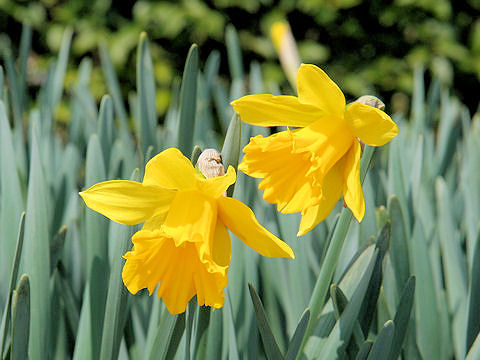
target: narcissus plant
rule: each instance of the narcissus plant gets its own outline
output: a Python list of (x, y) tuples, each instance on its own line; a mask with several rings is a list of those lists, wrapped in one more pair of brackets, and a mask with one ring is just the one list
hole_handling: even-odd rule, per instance
[(80, 193), (87, 206), (116, 222), (129, 225), (144, 222), (143, 228), (132, 236), (133, 248), (123, 256), (126, 260), (122, 274), (123, 281), (130, 292), (134, 294), (146, 287), (151, 295), (158, 285), (158, 297), (162, 298), (168, 310), (173, 314), (183, 313), (190, 299), (196, 295), (198, 304), (219, 308), (224, 304), (224, 290), (228, 281), (227, 275), (231, 256), (231, 243), (227, 227), (248, 246), (264, 256), (294, 258), (294, 253), (290, 247), (259, 224), (253, 212), (242, 202), (224, 196), (226, 189), (237, 180), (234, 167), (229, 167), (225, 175), (207, 179), (194, 169), (191, 163), (178, 149), (170, 148), (157, 155), (147, 163), (143, 182), (120, 180), (101, 182)]
[(248, 95), (230, 103), (245, 123), (262, 126), (290, 126), (298, 129), (289, 129), (267, 137), (260, 135), (253, 137), (243, 150), (245, 154), (238, 169), (250, 176), (263, 179), (258, 186), (264, 191), (263, 198), (268, 202), (277, 204), (278, 210), (284, 213), (301, 212), (302, 216), (298, 236), (305, 234), (328, 216), (342, 195), (346, 204), (359, 222), (363, 219), (365, 212), (365, 203), (360, 178), (361, 142), (374, 146), (382, 146), (398, 134), (398, 127), (386, 113), (374, 107), (357, 102), (346, 105), (345, 97), (337, 85), (319, 68), (313, 65), (304, 64), (299, 67), (297, 75), (298, 96)]

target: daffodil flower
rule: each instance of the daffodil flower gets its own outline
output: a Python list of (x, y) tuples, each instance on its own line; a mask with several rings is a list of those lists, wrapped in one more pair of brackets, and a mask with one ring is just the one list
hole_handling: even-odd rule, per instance
[(147, 163), (143, 182), (120, 180), (101, 182), (80, 193), (87, 206), (116, 222), (129, 225), (144, 222), (143, 228), (132, 236), (133, 248), (123, 256), (126, 260), (122, 274), (123, 282), (133, 295), (145, 287), (152, 294), (159, 283), (158, 297), (162, 298), (168, 310), (173, 314), (183, 313), (190, 299), (196, 295), (198, 304), (221, 308), (224, 302), (223, 290), (228, 283), (227, 275), (231, 254), (231, 244), (227, 227), (248, 246), (264, 256), (294, 258), (293, 252), (289, 246), (260, 225), (251, 210), (238, 200), (223, 196), (226, 190), (236, 179), (235, 168), (229, 167), (226, 175), (206, 179), (196, 171), (188, 159), (183, 156), (179, 150), (170, 148), (157, 155)]
[(298, 96), (248, 95), (230, 103), (245, 123), (262, 126), (289, 126), (301, 128), (277, 133), (266, 138), (260, 135), (253, 137), (243, 150), (245, 154), (238, 169), (250, 176), (263, 179), (258, 188), (264, 190), (263, 196), (266, 201), (277, 204), (278, 210), (284, 213), (301, 212), (302, 218), (300, 223), (298, 236), (305, 234), (328, 216), (342, 195), (346, 204), (359, 222), (364, 218), (365, 204), (360, 178), (360, 167), (361, 145), (359, 140), (368, 145), (382, 146), (398, 134), (398, 127), (387, 114), (376, 108), (356, 102), (347, 106), (343, 93), (327, 74), (314, 65), (302, 64), (297, 73), (297, 82)]

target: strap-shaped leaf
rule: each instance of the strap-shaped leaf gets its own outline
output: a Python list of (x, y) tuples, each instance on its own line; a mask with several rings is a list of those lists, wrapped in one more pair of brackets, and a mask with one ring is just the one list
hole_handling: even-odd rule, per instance
[(418, 347), (423, 357), (433, 359), (440, 358), (441, 344), (441, 340), (439, 330), (441, 325), (438, 313), (438, 301), (435, 288), (432, 268), (429, 256), (427, 244), (421, 223), (417, 221), (414, 226), (411, 244), (412, 271), (415, 275), (417, 284), (415, 294), (415, 313)]
[(57, 265), (57, 263), (61, 255), (65, 241), (65, 239), (67, 232), (67, 227), (63, 225), (54, 237), (53, 240), (50, 244), (50, 273), (52, 274)]
[(261, 300), (250, 282), (248, 285), (257, 320), (260, 332), (264, 346), (267, 358), (271, 360), (279, 359), (283, 359), (283, 356), (279, 348), (274, 336), (269, 325)]
[(31, 360), (42, 359), (49, 355), (50, 347), (50, 316), (51, 310), (50, 305), (50, 236), (48, 227), (50, 206), (49, 199), (50, 190), (47, 185), (42, 163), (37, 128), (41, 124), (33, 123), (32, 128), (32, 145), (31, 150), (29, 179), (25, 225), (24, 246), (22, 256), (23, 271), (29, 275), (31, 294), (30, 304), (31, 308), (36, 310), (30, 313), (30, 328), (29, 355)]
[(395, 328), (394, 336), (392, 342), (389, 359), (395, 360), (399, 357), (404, 341), (410, 321), (411, 313), (413, 306), (414, 302), (415, 288), (416, 281), (414, 276), (411, 276), (406, 283), (399, 302), (396, 313), (394, 318)]
[(309, 320), (310, 314), (310, 310), (307, 308), (302, 315), (295, 331), (289, 344), (287, 352), (285, 356), (285, 360), (294, 360), (298, 354), (304, 334)]
[(105, 44), (102, 44), (99, 48), (100, 58), (108, 89), (109, 93), (111, 94), (112, 98), (115, 108), (116, 114), (118, 118), (121, 131), (128, 131), (128, 119), (124, 104), (121, 96), (121, 92), (118, 79), (107, 49)]
[(228, 334), (229, 339), (228, 340), (228, 350), (229, 358), (233, 360), (238, 360), (240, 359), (238, 347), (237, 343), (237, 339), (233, 314), (233, 309), (229, 294), (227, 292), (227, 297), (225, 303), (224, 322), (226, 323)]
[(393, 266), (397, 287), (399, 295), (402, 290), (404, 285), (408, 278), (410, 272), (409, 267), (409, 259), (407, 241), (408, 233), (399, 199), (394, 194), (389, 200), (388, 205), (388, 209), (391, 222), (391, 242), (389, 255)]
[[(223, 146), (221, 153), (222, 158), (222, 162), (225, 168), (228, 169), (228, 166), (232, 166), (236, 169), (238, 166), (239, 159), (241, 147), (241, 122), (240, 117), (236, 114), (234, 114), (230, 122), (225, 138)], [(233, 196), (234, 189), (235, 183), (228, 188), (227, 192), (227, 196)]]
[(480, 332), (480, 259), (480, 235), (479, 233), (473, 257), (473, 261), (471, 269), (471, 276), (469, 294), (469, 299), (467, 319), (466, 349), (467, 353)]
[(30, 284), (28, 275), (23, 274), (19, 282), (17, 289), (13, 292), (12, 311), (11, 354), (10, 360), (22, 360), (28, 358), (28, 350), (30, 327)]
[(178, 123), (177, 144), (178, 147), (185, 156), (189, 157), (193, 148), (193, 139), (195, 124), (196, 107), (197, 87), (198, 61), (198, 48), (196, 44), (193, 44), (190, 48), (185, 65), (180, 92), (180, 103)]
[(210, 323), (210, 319), (211, 309), (209, 306), (200, 306), (197, 314), (195, 332), (195, 340), (193, 349), (194, 349), (193, 353), (196, 358), (205, 358), (207, 349), (208, 331)]
[(162, 359), (171, 359), (174, 357), (179, 345), (185, 329), (185, 312), (178, 315), (172, 315), (165, 311), (162, 315), (162, 319), (158, 325), (153, 345), (150, 353), (147, 358), (151, 360)]
[(193, 165), (194, 166), (195, 166), (198, 159), (202, 152), (201, 146), (195, 145), (194, 150), (193, 148), (192, 154), (190, 159)]
[(243, 81), (243, 63), (242, 59), (240, 43), (237, 31), (232, 25), (228, 25), (226, 29), (225, 36), (230, 73), (234, 81), (238, 79)]
[(147, 34), (145, 32), (141, 33), (137, 53), (137, 112), (137, 119), (139, 127), (138, 134), (143, 157), (146, 155), (148, 147), (153, 146), (156, 150), (156, 140), (155, 135), (157, 122), (155, 100), (155, 81)]
[(13, 290), (16, 283), (19, 269), (24, 237), (25, 212), (23, 212), (20, 218), (20, 222), (16, 245), (15, 255), (10, 274), (9, 286), (8, 290), (7, 299), (3, 312), (2, 321), (0, 327), (0, 357), (4, 358), (3, 357), (3, 353), (6, 351), (5, 347), (7, 335), (7, 330), (10, 324), (10, 318), (11, 314), (10, 310)]
[(377, 306), (377, 303), (383, 278), (383, 259), (389, 247), (390, 242), (391, 226), (389, 221), (386, 222), (377, 238), (376, 247), (379, 251), (379, 255), (377, 259), (371, 280), (359, 315), (359, 320), (363, 333), (364, 334), (368, 334), (370, 329), (371, 324), (374, 317), (375, 310)]
[(208, 337), (206, 353), (206, 359), (212, 359), (219, 356), (219, 354), (222, 354), (222, 344), (225, 340), (223, 334), (223, 330), (224, 322), (223, 324), (224, 312), (227, 309), (218, 309), (220, 310), (211, 311), (207, 337)]
[(360, 308), (364, 298), (370, 282), (378, 255), (378, 249), (376, 249), (372, 256), (370, 262), (349, 302), (339, 319), (336, 323), (334, 328), (328, 337), (322, 342), (320, 346), (313, 350), (313, 357), (321, 356), (327, 359), (334, 358), (344, 353), (346, 347), (349, 341), (360, 311)]
[(104, 95), (102, 98), (98, 118), (98, 128), (97, 130), (104, 158), (105, 166), (108, 170), (110, 162), (110, 154), (114, 139), (114, 131), (113, 116), (114, 118), (113, 109), (113, 103), (109, 95)]
[(62, 96), (64, 85), (64, 80), (67, 68), (68, 60), (73, 32), (72, 28), (67, 27), (64, 32), (57, 60), (53, 77), (52, 87), (51, 104), (52, 108), (50, 109), (53, 111), (60, 101)]
[(384, 324), (384, 326), (378, 335), (374, 343), (367, 359), (370, 360), (381, 360), (388, 359), (389, 349), (390, 351), (394, 333), (395, 327), (393, 321), (389, 320)]
[(467, 352), (466, 360), (476, 360), (480, 358), (480, 333), (479, 333), (476, 338), (471, 347), (468, 353)]
[(366, 360), (373, 345), (373, 342), (370, 340), (368, 340), (364, 342), (360, 348), (355, 359), (356, 360)]
[[(14, 147), (14, 135), (11, 130), (7, 116), (7, 109), (3, 102), (0, 102), (0, 162), (1, 166), (0, 177), (0, 229), (2, 241), (1, 240), (0, 263), (0, 273), (7, 274), (11, 272), (18, 236), (18, 222), (25, 208), (16, 158), (17, 152)], [(8, 284), (6, 280), (0, 282), (0, 292), (6, 294)], [(13, 288), (10, 288), (10, 295)]]
[[(348, 299), (342, 290), (336, 284), (332, 284), (330, 290), (331, 297), (334, 310), (335, 319), (338, 320), (348, 304)], [(353, 334), (353, 340), (350, 340), (347, 350), (350, 354), (358, 352), (357, 348), (361, 347), (365, 340), (365, 337), (363, 333), (358, 320), (354, 323)]]
[(186, 313), (186, 318), (185, 341), (185, 349), (184, 351), (185, 355), (185, 359), (190, 359), (191, 355), (191, 350), (190, 352), (191, 345), (192, 333), (196, 310), (197, 306), (196, 301), (196, 297), (194, 297), (189, 301), (188, 306)]

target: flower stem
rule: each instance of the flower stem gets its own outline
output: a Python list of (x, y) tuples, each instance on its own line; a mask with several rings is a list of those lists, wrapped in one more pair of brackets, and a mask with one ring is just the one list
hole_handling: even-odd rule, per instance
[[(309, 322), (303, 338), (302, 344), (296, 359), (300, 358), (308, 339), (311, 335), (317, 324), (319, 316), (325, 303), (325, 298), (328, 292), (331, 280), (337, 265), (338, 261), (353, 215), (349, 208), (344, 208), (342, 211), (329, 246), (312, 294), (309, 305), (311, 314)], [(365, 146), (364, 153), (362, 157), (361, 169), (360, 173), (362, 184), (364, 180), (375, 151), (376, 147)]]

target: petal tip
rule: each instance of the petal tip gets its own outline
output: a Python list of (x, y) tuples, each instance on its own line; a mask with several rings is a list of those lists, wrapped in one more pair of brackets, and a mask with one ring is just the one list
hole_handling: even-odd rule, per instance
[(309, 230), (305, 231), (305, 229), (299, 229), (299, 230), (296, 235), (298, 237), (305, 235), (308, 231)]

